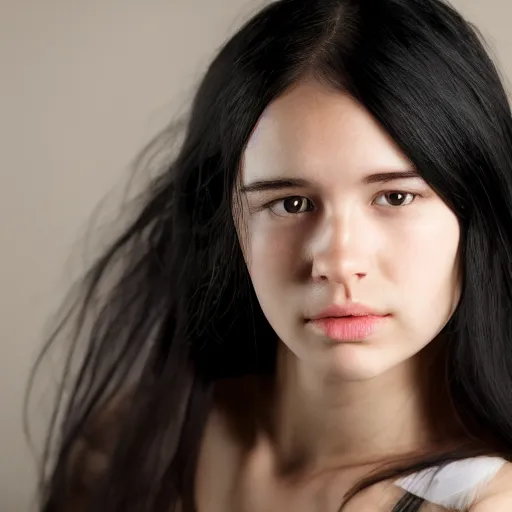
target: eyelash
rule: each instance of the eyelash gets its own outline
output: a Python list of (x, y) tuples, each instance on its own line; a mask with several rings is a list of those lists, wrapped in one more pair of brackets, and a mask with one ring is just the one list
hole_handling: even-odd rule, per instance
[[(275, 206), (289, 199), (305, 199), (312, 203), (310, 199), (306, 197), (296, 195), (298, 196), (289, 196), (272, 201), (263, 206), (264, 209), (269, 209), (274, 215), (282, 217), (287, 216), (291, 216), (300, 215), (309, 211), (309, 209), (303, 212), (293, 213), (286, 212), (283, 214), (279, 214), (272, 210)], [(412, 204), (418, 197), (423, 197), (418, 193), (409, 192), (398, 190), (392, 190), (388, 191), (382, 192), (375, 197), (379, 197), (386, 196), (392, 194), (399, 194), (407, 196), (412, 196), (412, 198), (407, 204), (394, 206), (395, 205), (383, 206), (394, 209), (399, 209), (404, 208)]]

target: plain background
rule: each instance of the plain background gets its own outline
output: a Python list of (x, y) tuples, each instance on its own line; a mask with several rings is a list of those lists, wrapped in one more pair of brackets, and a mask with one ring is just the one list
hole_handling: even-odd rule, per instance
[[(132, 161), (144, 144), (188, 105), (193, 89), (217, 49), (264, 0), (0, 0), (0, 316), (0, 376), (0, 511), (23, 512), (33, 510), (34, 461), (23, 433), (22, 404), (30, 368), (42, 343), (48, 319), (76, 275), (81, 272), (88, 261), (82, 241), (91, 215), (104, 196), (123, 187)], [(494, 50), (495, 59), (505, 75), (512, 74), (512, 0), (455, 0), (453, 4), (478, 26)], [(37, 446), (48, 415), (43, 397), (32, 406), (31, 425)], [(46, 387), (51, 391), (58, 362), (46, 366), (37, 384), (37, 394), (43, 395)], [(104, 204), (105, 215), (116, 208), (117, 202), (111, 194)]]

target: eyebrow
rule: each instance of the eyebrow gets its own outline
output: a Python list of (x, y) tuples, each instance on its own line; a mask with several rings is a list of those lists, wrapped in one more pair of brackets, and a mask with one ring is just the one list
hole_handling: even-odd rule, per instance
[(241, 187), (241, 192), (246, 193), (259, 192), (288, 189), (291, 188), (305, 188), (311, 185), (309, 181), (302, 179), (289, 179), (275, 178), (277, 179), (262, 180), (258, 180)]
[[(277, 178), (265, 180), (257, 180), (241, 187), (241, 192), (246, 193), (272, 191), (281, 190), (292, 188), (305, 188), (313, 185), (308, 180), (295, 178)], [(363, 184), (384, 183), (396, 180), (418, 178), (423, 179), (417, 171), (411, 170), (405, 171), (383, 172), (366, 176), (363, 180)]]

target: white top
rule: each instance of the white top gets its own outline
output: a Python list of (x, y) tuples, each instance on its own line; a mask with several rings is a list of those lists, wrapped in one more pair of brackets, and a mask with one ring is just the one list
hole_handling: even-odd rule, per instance
[(446, 508), (458, 510), (466, 510), (473, 502), (484, 486), (490, 482), (505, 463), (504, 459), (493, 457), (477, 457), (453, 462), (440, 468), (436, 467), (426, 469), (400, 479), (395, 482), (401, 488), (432, 503)]

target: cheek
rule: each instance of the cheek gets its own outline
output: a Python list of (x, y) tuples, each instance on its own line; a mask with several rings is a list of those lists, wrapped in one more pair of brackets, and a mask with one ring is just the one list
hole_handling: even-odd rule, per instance
[[(254, 222), (247, 231), (245, 258), (252, 283), (261, 308), (269, 323), (277, 332), (286, 333), (290, 326), (289, 319), (298, 306), (296, 301), (301, 298), (294, 288), (296, 282), (295, 278), (300, 259), (300, 252), (293, 234), (289, 231), (280, 231), (278, 236), (273, 228), (263, 223), (258, 225)], [(283, 334), (285, 338), (289, 335)]]
[(289, 229), (276, 229), (272, 222), (256, 219), (248, 224), (249, 228), (247, 233), (246, 254), (246, 262), (252, 279), (257, 289), (259, 283), (264, 282), (269, 286), (276, 287), (290, 281), (301, 261), (301, 244), (296, 235), (296, 230), (291, 225)]
[(460, 230), (457, 218), (444, 206), (423, 222), (418, 223), (414, 228), (403, 233), (403, 241), (398, 259), (401, 263), (398, 269), (403, 297), (409, 313), (418, 323), (440, 328), (448, 321), (458, 301), (460, 292), (458, 256), (459, 252)]

